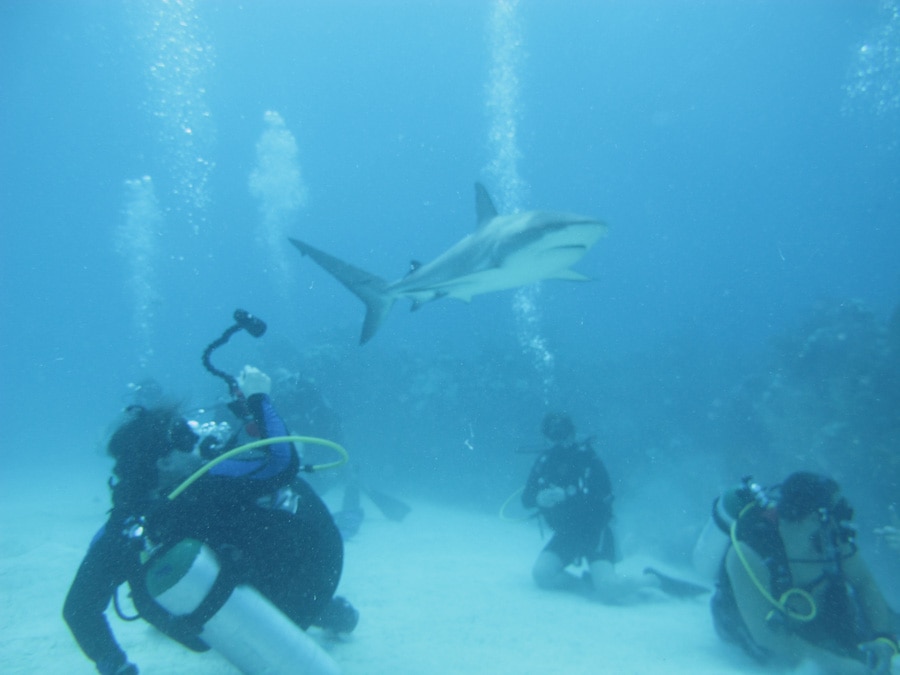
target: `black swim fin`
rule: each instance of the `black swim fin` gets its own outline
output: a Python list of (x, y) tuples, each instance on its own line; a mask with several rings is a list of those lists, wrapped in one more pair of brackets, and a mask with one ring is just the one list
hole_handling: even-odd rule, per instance
[(660, 585), (660, 590), (669, 595), (678, 598), (688, 598), (695, 597), (710, 592), (708, 588), (691, 582), (674, 578), (664, 574), (651, 567), (644, 568), (644, 574), (650, 574), (655, 576), (659, 579)]

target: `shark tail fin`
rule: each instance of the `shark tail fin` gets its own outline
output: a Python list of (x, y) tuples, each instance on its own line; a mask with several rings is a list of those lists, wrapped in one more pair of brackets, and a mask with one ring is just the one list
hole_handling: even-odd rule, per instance
[(383, 279), (351, 265), (301, 241), (291, 238), (291, 243), (304, 255), (308, 256), (363, 301), (366, 306), (366, 314), (359, 344), (364, 344), (372, 338), (393, 306), (396, 298), (388, 292), (388, 283)]

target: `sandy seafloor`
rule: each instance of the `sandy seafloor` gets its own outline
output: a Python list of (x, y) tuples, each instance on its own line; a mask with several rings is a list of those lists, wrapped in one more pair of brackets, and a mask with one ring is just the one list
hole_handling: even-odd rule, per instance
[[(414, 500), (412, 512), (402, 524), (386, 520), (371, 503), (364, 503), (367, 516), (359, 533), (346, 546), (345, 573), (338, 593), (347, 596), (362, 613), (356, 633), (340, 643), (312, 631), (348, 675), (402, 674), (515, 673), (717, 674), (764, 672), (717, 639), (709, 617), (708, 596), (684, 602), (658, 597), (636, 606), (607, 607), (573, 595), (543, 592), (533, 587), (529, 568), (542, 543), (535, 522), (508, 522), (497, 517)], [(0, 673), (70, 674), (96, 672), (80, 652), (60, 616), (63, 599), (88, 542), (103, 521), (108, 504), (105, 467), (99, 462), (89, 470), (54, 466), (43, 472), (14, 470), (2, 477), (2, 530), (0, 540)], [(216, 653), (194, 654), (163, 637), (143, 622), (123, 623), (109, 609), (108, 614), (121, 644), (143, 673), (219, 674), (237, 672)], [(625, 559), (622, 566), (640, 568), (648, 559)], [(794, 672), (813, 673), (815, 669), (802, 668)]]

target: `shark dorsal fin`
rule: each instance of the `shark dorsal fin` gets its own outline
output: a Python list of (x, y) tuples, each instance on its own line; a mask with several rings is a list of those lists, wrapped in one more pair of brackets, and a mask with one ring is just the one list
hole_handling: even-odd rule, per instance
[(498, 213), (485, 187), (480, 182), (475, 182), (476, 198), (476, 206), (477, 222), (479, 229), (485, 225), (498, 215)]

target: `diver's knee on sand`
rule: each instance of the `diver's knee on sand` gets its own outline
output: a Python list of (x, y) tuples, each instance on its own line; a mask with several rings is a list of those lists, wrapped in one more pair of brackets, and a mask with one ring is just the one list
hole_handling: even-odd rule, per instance
[(538, 587), (547, 590), (555, 590), (564, 588), (568, 585), (570, 576), (565, 571), (565, 567), (561, 559), (552, 552), (544, 551), (537, 558), (532, 568), (532, 578)]

